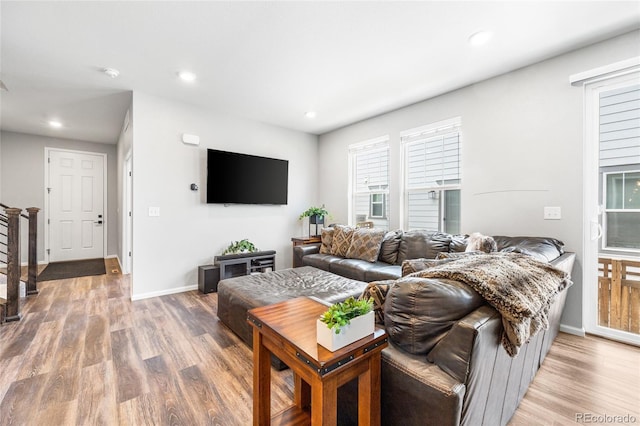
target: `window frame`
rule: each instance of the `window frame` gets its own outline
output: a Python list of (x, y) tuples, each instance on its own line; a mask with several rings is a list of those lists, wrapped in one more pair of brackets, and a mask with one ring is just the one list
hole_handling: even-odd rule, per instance
[[(348, 150), (348, 174), (349, 178), (348, 185), (348, 225), (356, 225), (355, 200), (356, 196), (368, 195), (368, 203), (369, 205), (367, 218), (387, 221), (387, 228), (390, 227), (388, 209), (388, 204), (389, 190), (391, 178), (390, 167), (390, 157), (389, 134), (375, 138), (369, 139), (365, 141), (349, 145)], [(375, 152), (378, 151), (386, 151), (387, 159), (387, 182), (383, 185), (376, 185), (377, 188), (361, 191), (356, 191), (356, 164), (357, 156), (361, 154)], [(371, 217), (371, 196), (375, 194), (383, 194), (384, 201), (382, 217)]]
[[(438, 231), (443, 233), (446, 226), (445, 206), (444, 199), (446, 191), (453, 190), (458, 190), (462, 194), (462, 145), (463, 140), (462, 133), (462, 121), (460, 116), (407, 130), (400, 133), (401, 147), (401, 212), (400, 216), (402, 229), (409, 229), (409, 203), (410, 193), (428, 194), (433, 191), (438, 199)], [(439, 185), (431, 185), (417, 186), (410, 188), (408, 182), (409, 177), (408, 168), (408, 162), (409, 148), (413, 145), (424, 143), (426, 139), (440, 137), (444, 137), (456, 132), (458, 139), (458, 152), (459, 178), (457, 183), (443, 183)], [(462, 228), (462, 211), (461, 206), (458, 213), (459, 219), (459, 233)], [(408, 139), (423, 136), (419, 139), (413, 141)]]
[(606, 251), (619, 252), (640, 253), (640, 248), (631, 248), (611, 246), (608, 245), (608, 213), (636, 213), (640, 214), (640, 208), (635, 209), (617, 208), (607, 208), (608, 186), (608, 175), (624, 175), (630, 173), (640, 173), (640, 167), (637, 168), (630, 168), (627, 170), (613, 170), (601, 172), (602, 180), (602, 197), (599, 204), (602, 206), (602, 217), (601, 222), (602, 230), (601, 249)]

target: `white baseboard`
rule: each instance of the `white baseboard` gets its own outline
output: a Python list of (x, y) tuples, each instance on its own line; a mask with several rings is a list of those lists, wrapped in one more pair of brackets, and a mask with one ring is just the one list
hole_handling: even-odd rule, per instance
[(131, 300), (134, 301), (156, 297), (173, 294), (196, 290), (198, 289), (198, 284), (194, 285), (186, 286), (164, 290), (146, 293), (136, 295), (132, 295)]
[(579, 328), (562, 324), (560, 324), (560, 331), (563, 332), (574, 335), (582, 337), (585, 337), (586, 333), (585, 329), (583, 328)]
[[(38, 261), (37, 264), (40, 265), (48, 265), (49, 262), (43, 261)], [(25, 267), (28, 266), (28, 262), (21, 262), (21, 267)], [(0, 268), (6, 268), (7, 266), (8, 265), (4, 263), (0, 263)]]

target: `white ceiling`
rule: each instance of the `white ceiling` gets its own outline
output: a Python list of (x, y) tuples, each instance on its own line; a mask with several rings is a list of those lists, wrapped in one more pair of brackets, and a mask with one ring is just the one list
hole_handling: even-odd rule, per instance
[[(640, 1), (507, 2), (178, 2), (16, 2), (2, 0), (0, 7), (1, 28), (0, 77), (10, 91), (1, 92), (1, 126), (4, 130), (115, 144), (133, 90), (292, 129), (319, 134), (596, 42), (640, 27)], [(495, 33), (489, 44), (478, 48), (471, 47), (466, 39), (481, 28)], [(193, 85), (179, 81), (175, 73), (186, 68), (199, 76)], [(118, 68), (121, 75), (112, 80), (99, 71), (106, 67)], [(46, 122), (55, 117), (65, 125), (57, 130), (49, 128)], [(315, 120), (304, 117), (305, 111), (318, 111)]]

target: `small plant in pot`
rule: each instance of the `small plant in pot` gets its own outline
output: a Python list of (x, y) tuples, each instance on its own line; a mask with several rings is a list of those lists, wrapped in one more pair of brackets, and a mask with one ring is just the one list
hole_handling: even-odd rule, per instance
[(243, 239), (239, 241), (232, 241), (230, 245), (225, 249), (222, 255), (234, 254), (243, 253), (249, 253), (258, 251), (258, 248), (251, 242), (247, 239)]
[(317, 337), (318, 343), (331, 351), (339, 349), (374, 332), (373, 299), (363, 300), (357, 300), (352, 296), (343, 302), (334, 304), (319, 317), (317, 324)]
[(322, 207), (311, 207), (302, 213), (299, 217), (300, 221), (306, 217), (309, 217), (309, 235), (311, 235), (311, 226), (312, 224), (316, 225), (316, 236), (318, 233), (318, 225), (324, 225), (324, 218), (329, 216), (328, 212), (323, 205)]

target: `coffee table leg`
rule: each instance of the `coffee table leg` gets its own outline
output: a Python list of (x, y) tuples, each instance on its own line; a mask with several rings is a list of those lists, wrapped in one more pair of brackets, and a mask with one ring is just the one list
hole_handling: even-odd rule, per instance
[(271, 418), (270, 405), (271, 401), (270, 394), (271, 383), (270, 352), (263, 346), (263, 336), (258, 330), (254, 328), (253, 333), (253, 359), (254, 363), (253, 374), (253, 426), (269, 425)]
[(362, 374), (358, 377), (358, 422), (359, 426), (379, 426), (381, 421), (380, 404), (380, 380), (381, 356), (379, 352), (369, 358), (369, 368)]

